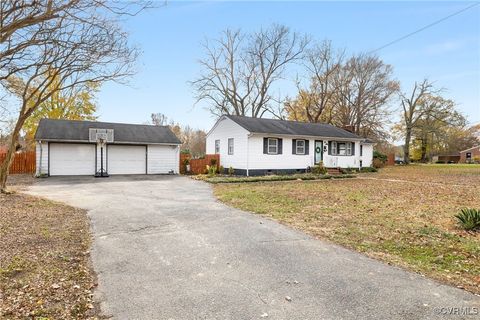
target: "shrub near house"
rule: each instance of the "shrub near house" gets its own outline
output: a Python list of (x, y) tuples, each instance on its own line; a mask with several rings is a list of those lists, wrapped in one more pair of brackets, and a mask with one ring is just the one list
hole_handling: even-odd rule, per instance
[(384, 154), (378, 151), (374, 151), (373, 154), (373, 160), (372, 167), (376, 168), (380, 168), (384, 167), (387, 161), (387, 155)]

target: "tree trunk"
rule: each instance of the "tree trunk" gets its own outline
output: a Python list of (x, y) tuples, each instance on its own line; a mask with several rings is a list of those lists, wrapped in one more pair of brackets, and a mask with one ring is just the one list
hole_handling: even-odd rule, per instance
[(8, 150), (4, 161), (0, 167), (0, 193), (8, 193), (6, 186), (7, 178), (9, 173), (9, 169), (13, 161), (18, 141), (19, 134), (22, 127), (26, 119), (27, 118), (23, 116), (19, 116), (15, 127), (10, 137), (8, 146)]
[(427, 161), (427, 138), (422, 138), (421, 143), (421, 162), (426, 163)]
[(405, 164), (409, 164), (410, 162), (410, 156), (409, 151), (411, 136), (411, 129), (407, 127), (406, 131), (404, 147), (404, 160)]

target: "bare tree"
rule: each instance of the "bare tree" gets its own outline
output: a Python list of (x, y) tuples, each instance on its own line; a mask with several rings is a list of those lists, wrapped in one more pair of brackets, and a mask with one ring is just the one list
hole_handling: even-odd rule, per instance
[(26, 120), (39, 106), (56, 92), (82, 87), (90, 83), (98, 83), (114, 80), (118, 81), (132, 74), (138, 51), (128, 45), (127, 34), (120, 29), (118, 22), (119, 16), (135, 14), (148, 4), (141, 2), (133, 2), (125, 3), (114, 1), (88, 0), (42, 1), (7, 1), (0, 2), (2, 30), (0, 34), (0, 83), (4, 89), (18, 97), (20, 102), (14, 128), (10, 135), (7, 156), (0, 168), (0, 191), (6, 192), (6, 181), (21, 130)]
[(410, 163), (410, 145), (413, 131), (417, 126), (420, 120), (429, 112), (429, 108), (426, 107), (426, 98), (438, 91), (434, 91), (432, 83), (427, 80), (429, 79), (425, 79), (419, 83), (415, 82), (412, 92), (408, 95), (405, 93), (400, 93), (401, 103), (403, 111), (403, 117), (402, 121), (405, 132), (404, 135), (405, 140), (404, 143), (404, 161), (406, 164)]
[(309, 82), (308, 88), (305, 89), (301, 87), (300, 81), (297, 81), (298, 95), (295, 100), (287, 100), (285, 104), (285, 110), (294, 120), (302, 120), (310, 122), (319, 122), (326, 109), (331, 106), (333, 98), (336, 92), (334, 77), (342, 66), (343, 52), (333, 50), (330, 40), (325, 40), (306, 51), (304, 62), (307, 72), (306, 77)]
[(354, 133), (364, 136), (373, 137), (383, 137), (385, 130), (384, 126), (388, 121), (390, 111), (388, 105), (391, 99), (398, 90), (400, 84), (392, 79), (393, 70), (391, 66), (386, 64), (376, 56), (365, 55), (361, 54), (350, 58), (339, 70), (339, 72), (334, 73), (335, 93), (332, 98), (332, 102), (334, 106), (334, 112), (332, 122), (338, 126), (353, 126)]
[(169, 126), (176, 136), (180, 139), (182, 143), (181, 148), (182, 151), (188, 151), (192, 156), (197, 157), (205, 155), (206, 149), (206, 131), (198, 129), (194, 129), (187, 125), (182, 125), (170, 119), (165, 115), (161, 113), (151, 113), (151, 124), (159, 126)]
[(165, 114), (159, 113), (152, 113), (151, 116), (151, 123), (156, 126), (167, 126), (168, 124), (168, 118)]
[(117, 23), (124, 15), (134, 15), (152, 4), (148, 1), (137, 0), (128, 2), (119, 0), (44, 0), (36, 1), (13, 0), (0, 1), (0, 81), (12, 76), (36, 67), (40, 58), (38, 49), (47, 44), (56, 42), (60, 47), (64, 40), (51, 37), (59, 29), (76, 22), (77, 24), (82, 23), (103, 28), (110, 24), (116, 31), (124, 32), (118, 29)]
[(330, 41), (325, 41), (307, 52), (305, 63), (307, 67), (307, 73), (311, 80), (308, 88), (302, 88), (298, 86), (299, 91), (295, 100), (286, 100), (285, 109), (289, 119), (313, 122), (325, 122), (341, 127), (350, 126), (357, 135), (385, 140), (387, 136), (385, 126), (388, 122), (390, 111), (389, 104), (399, 86), (397, 81), (392, 80), (392, 67), (386, 64), (376, 56), (364, 55), (356, 55), (345, 60), (344, 52), (333, 50)]
[(197, 102), (205, 100), (209, 104), (208, 108), (212, 114), (218, 116), (222, 114), (231, 114), (255, 117), (261, 117), (266, 113), (273, 113), (272, 103), (274, 102), (271, 91), (272, 85), (282, 78), (288, 65), (300, 59), (309, 41), (307, 37), (291, 32), (287, 27), (280, 25), (274, 25), (269, 28), (250, 34), (245, 34), (240, 31), (225, 30), (220, 39), (205, 43), (206, 57), (200, 61), (203, 71), (199, 77), (191, 83), (196, 93)]
[(198, 129), (194, 129), (187, 125), (188, 126), (183, 126), (181, 134), (183, 143), (181, 147), (183, 151), (188, 151), (193, 157), (197, 157), (205, 155), (206, 149), (206, 132), (202, 130)]

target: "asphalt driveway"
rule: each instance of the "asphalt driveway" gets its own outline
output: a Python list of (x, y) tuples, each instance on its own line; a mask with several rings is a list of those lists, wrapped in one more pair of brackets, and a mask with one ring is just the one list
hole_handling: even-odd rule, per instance
[(338, 246), (321, 241), (259, 216), (228, 207), (216, 201), (208, 185), (185, 177), (173, 176), (117, 176), (104, 179), (68, 177), (41, 179), (28, 192), (89, 210), (94, 238), (92, 257), (99, 282), (97, 293), (103, 313), (116, 319), (369, 319), (468, 319), (479, 318), (480, 298), (466, 292), (384, 264)]

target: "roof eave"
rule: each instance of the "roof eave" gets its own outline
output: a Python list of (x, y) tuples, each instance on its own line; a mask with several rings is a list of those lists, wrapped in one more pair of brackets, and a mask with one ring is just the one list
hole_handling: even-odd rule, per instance
[(363, 141), (364, 139), (365, 138), (357, 137), (339, 137), (327, 136), (311, 135), (293, 134), (277, 133), (257, 132), (250, 132), (251, 134), (258, 135), (264, 135), (279, 136), (300, 137), (316, 138), (325, 139), (335, 139), (350, 140)]
[(221, 121), (227, 119), (231, 121), (245, 130), (250, 134), (252, 132), (246, 128), (236, 121), (227, 115), (222, 115), (222, 116), (218, 118), (213, 127), (207, 132), (206, 137), (207, 138), (208, 138), (210, 134), (214, 131)]
[(207, 139), (212, 132), (213, 132), (220, 122), (222, 120), (227, 117), (225, 116), (227, 115), (223, 115), (219, 117), (211, 129), (207, 132), (206, 137)]
[[(110, 144), (123, 144), (140, 145), (138, 144), (145, 145), (180, 145), (183, 143), (179, 142), (142, 142), (120, 141), (115, 141), (112, 143), (107, 143), (107, 145)], [(92, 142), (88, 140), (84, 140), (64, 139), (54, 139), (48, 138), (44, 139), (40, 138), (35, 138), (35, 141), (39, 142), (40, 141), (50, 142), (71, 143), (78, 143), (95, 144), (95, 142)]]
[(472, 147), (471, 148), (460, 151), (458, 152), (460, 153), (465, 152), (478, 148), (480, 148), (480, 145)]

